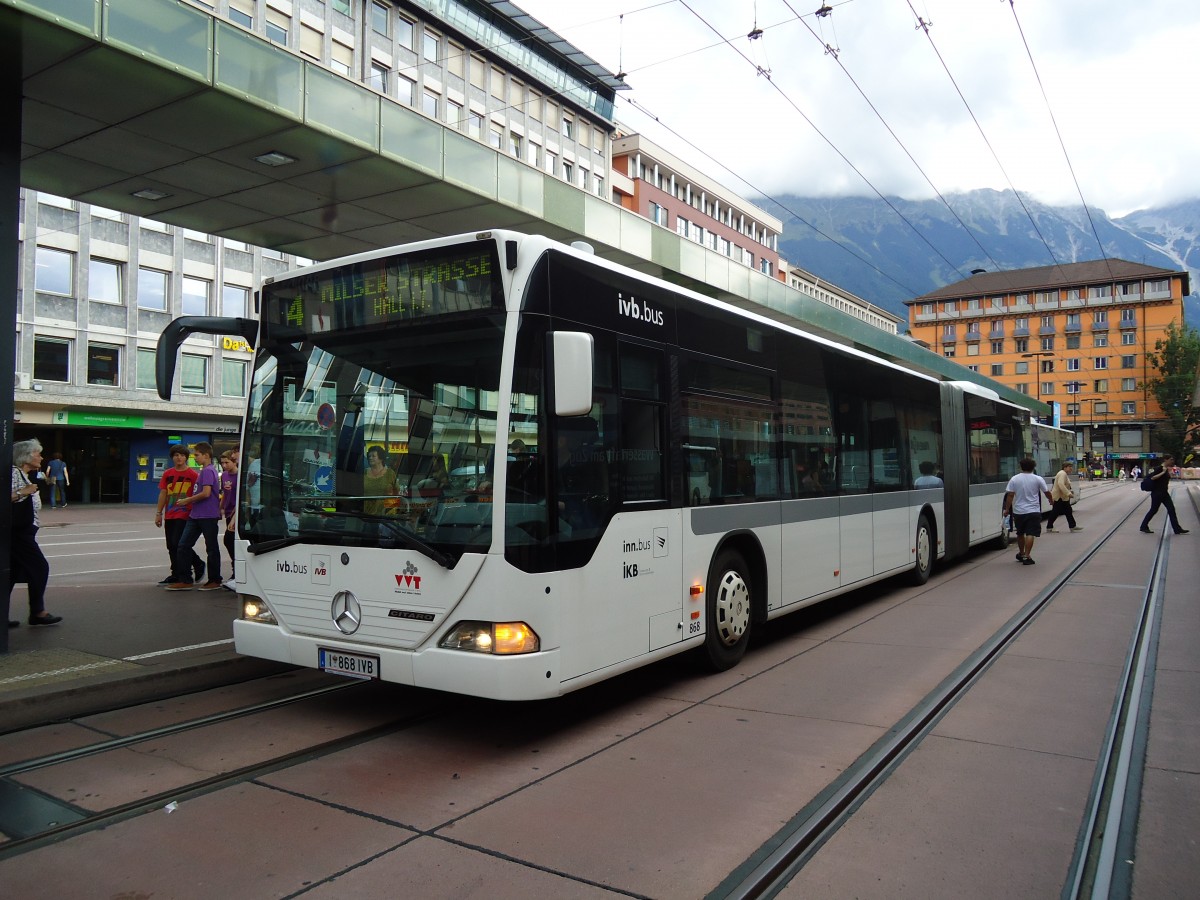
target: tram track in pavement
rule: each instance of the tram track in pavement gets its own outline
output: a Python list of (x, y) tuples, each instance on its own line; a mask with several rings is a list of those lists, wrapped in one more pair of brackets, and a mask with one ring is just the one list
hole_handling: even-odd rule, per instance
[(20, 776), (110, 754), (142, 744), (191, 732), (202, 733), (237, 720), (262, 716), (285, 707), (316, 700), (333, 693), (370, 689), (367, 682), (342, 682), (122, 736), (0, 766), (0, 829), (12, 839), (0, 844), (0, 862), (37, 848), (194, 798), (422, 724), (445, 713), (430, 706), (424, 709), (326, 740), (148, 794), (99, 810), (89, 810), (13, 780)]
[[(1143, 514), (1140, 502), (1105, 532), (1097, 542), (1010, 619), (855, 762), (707, 895), (706, 900), (744, 900), (777, 895), (912, 753), (939, 722), (1044, 611), (1130, 520)], [(1144, 758), (1162, 592), (1170, 547), (1161, 532), (1122, 672), (1063, 894), (1067, 899), (1108, 897), (1114, 883), (1127, 885), (1133, 874), (1124, 860), (1130, 859), (1139, 803), (1141, 770)], [(1199, 515), (1196, 491), (1187, 492)]]

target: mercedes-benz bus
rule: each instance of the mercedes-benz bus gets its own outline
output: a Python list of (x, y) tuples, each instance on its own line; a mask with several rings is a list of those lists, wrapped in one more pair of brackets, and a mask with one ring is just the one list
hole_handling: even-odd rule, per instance
[(935, 564), (985, 542), (1006, 543), (1001, 502), (1006, 482), (1031, 448), (1029, 412), (974, 384), (938, 380), (774, 320), (538, 236), (494, 231), (422, 242), (318, 264), (264, 281), (256, 296), (257, 319), (184, 318), (173, 321), (159, 341), (159, 393), (169, 398), (178, 347), (191, 334), (241, 334), (256, 350), (244, 426), (235, 575), (241, 610), (233, 631), (238, 652), (334, 673), (503, 699), (552, 697), (689, 649), (720, 670), (738, 663), (754, 631), (778, 616), (884, 578), (903, 575), (924, 583)]

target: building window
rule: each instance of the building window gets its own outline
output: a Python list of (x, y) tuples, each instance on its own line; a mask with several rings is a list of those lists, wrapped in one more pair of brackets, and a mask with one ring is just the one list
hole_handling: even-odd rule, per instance
[(1121, 390), (1126, 391), (1133, 391), (1137, 389), (1136, 380), (1135, 378), (1123, 378), (1121, 382)]
[(1014, 342), (1015, 346), (1014, 351), (1020, 353), (1028, 352), (1028, 338), (1016, 338)]
[(209, 316), (209, 305), (210, 281), (188, 277), (182, 277), (182, 314), (190, 316)]
[(943, 352), (944, 357), (949, 358), (955, 357), (955, 346), (952, 345), (944, 347)]
[(36, 250), (35, 263), (36, 268), (35, 281), (36, 292), (73, 296), (73, 274), (74, 253), (67, 252), (39, 246)]
[(1004, 368), (1003, 364), (992, 364), (990, 373), (992, 377), (998, 377), (1003, 376), (1004, 372)]
[(465, 59), (466, 53), (464, 47), (452, 41), (448, 41), (448, 45), (445, 60), (449, 73), (460, 78), (464, 78), (465, 74)]
[(1136, 313), (1134, 309), (1127, 308), (1120, 311), (1120, 319), (1121, 327), (1134, 327), (1136, 324)]
[(413, 49), (414, 33), (414, 22), (401, 15), (398, 17), (396, 25), (396, 38), (398, 45), (406, 49)]
[(1105, 415), (1108, 413), (1108, 402), (1095, 402), (1093, 405), (1093, 410), (1094, 414)]
[(422, 107), (423, 111), (429, 116), (436, 119), (438, 115), (438, 106), (440, 95), (427, 89), (423, 92)]
[[(271, 41), (283, 46), (288, 46), (288, 28), (284, 25), (282, 21), (273, 21), (272, 13), (268, 10), (268, 19), (265, 25), (266, 36)], [(280, 16), (278, 19), (287, 20)]]
[(368, 85), (381, 92), (386, 93), (388, 89), (388, 69), (378, 63), (372, 63), (370, 74), (368, 78)]
[(1055, 391), (1055, 386), (1053, 382), (1041, 382), (1040, 387), (1040, 395), (1053, 395)]
[(562, 135), (566, 140), (574, 140), (575, 125), (572, 117), (564, 115), (562, 119)]
[(160, 311), (167, 311), (167, 282), (168, 274), (162, 271), (139, 267), (138, 276), (138, 292), (137, 305), (141, 308)]
[(956, 340), (956, 326), (952, 324), (945, 324), (943, 327), (943, 334), (942, 336), (944, 341), (952, 341)]
[(978, 373), (980, 367), (977, 365), (967, 365), (967, 370)]
[(1004, 351), (1004, 340), (992, 340), (990, 344), (992, 354), (1002, 354)]
[(1121, 358), (1121, 368), (1137, 368), (1136, 355), (1123, 355)]
[(119, 263), (92, 258), (89, 262), (88, 289), (88, 296), (90, 300), (103, 303), (118, 304), (122, 302), (120, 273), (122, 268)]
[(1066, 404), (1066, 414), (1074, 418), (1078, 417), (1080, 413), (1080, 408), (1081, 404), (1075, 403)]
[(434, 63), (438, 62), (439, 54), (440, 40), (439, 36), (426, 30), (423, 37), (423, 58), (429, 62)]
[(156, 351), (152, 349), (138, 348), (136, 355), (136, 388), (142, 390), (156, 390)]
[(222, 395), (230, 397), (246, 397), (246, 361), (237, 359), (222, 359)]
[(521, 136), (514, 132), (510, 132), (508, 138), (508, 148), (510, 155), (520, 159), (522, 154), (522, 140)]
[(348, 16), (352, 15), (351, 8), (349, 0), (331, 0), (331, 5), (334, 11), (341, 13)]
[(247, 288), (226, 284), (222, 288), (222, 315), (229, 317), (247, 317), (249, 292)]
[(1019, 383), (1014, 386), (1017, 391), (1022, 394), (1028, 395), (1029, 392), (1027, 383)]
[(1136, 401), (1122, 401), (1122, 407), (1121, 412), (1125, 415), (1132, 415), (1136, 414)]
[(109, 386), (115, 387), (119, 385), (119, 371), (120, 347), (111, 345), (89, 343), (87, 353), (87, 383), (92, 385)]
[(545, 171), (549, 174), (554, 175), (556, 171), (557, 161), (557, 154), (547, 149), (544, 159), (544, 165)]
[(248, 29), (252, 29), (253, 25), (253, 17), (245, 12), (230, 5), (228, 13), (230, 20)]
[(1096, 357), (1094, 360), (1094, 368), (1098, 370), (1107, 369), (1108, 367), (1108, 357)]
[(1067, 371), (1076, 371), (1080, 370), (1080, 359), (1076, 358), (1071, 358), (1066, 360), (1066, 367)]
[(208, 364), (208, 358), (200, 355), (183, 353), (181, 357), (180, 374), (180, 389), (182, 393), (197, 394), (207, 394)]
[(1066, 336), (1066, 349), (1071, 350), (1076, 350), (1080, 348), (1081, 344), (1081, 340), (1080, 336), (1076, 334), (1077, 335), (1070, 335)]
[(71, 342), (67, 340), (44, 338), (35, 338), (34, 350), (33, 379), (39, 381), (70, 383), (70, 366)]
[(1121, 334), (1121, 341), (1122, 345), (1127, 346), (1135, 345), (1137, 343), (1136, 336), (1136, 332), (1132, 331), (1123, 331)]
[(416, 82), (400, 74), (397, 78), (398, 91), (397, 98), (403, 104), (411, 107), (415, 105), (415, 100)]
[(475, 112), (470, 112), (468, 115), (468, 132), (472, 137), (482, 140), (483, 117)]
[(389, 13), (389, 7), (377, 2), (373, 2), (371, 6), (370, 17), (372, 30), (384, 36), (390, 36), (389, 25), (390, 18)]
[(573, 184), (574, 182), (574, 168), (573, 164), (564, 161), (562, 165), (562, 178), (565, 182)]
[(1108, 379), (1097, 379), (1093, 381), (1093, 390), (1097, 393), (1104, 393), (1108, 391), (1108, 386), (1109, 384)]
[(1050, 373), (1054, 372), (1054, 360), (1042, 360), (1040, 364), (1040, 369), (1042, 373)]
[(452, 128), (457, 130), (461, 127), (463, 120), (463, 105), (448, 99), (445, 105), (446, 109), (445, 116), (447, 125)]
[(1054, 337), (1050, 336), (1041, 338), (1041, 350), (1046, 351), (1052, 351), (1054, 348)]
[(1093, 313), (1093, 320), (1095, 325), (1107, 325), (1108, 319), (1107, 310), (1095, 310)]
[(1094, 347), (1108, 347), (1108, 336), (1107, 332), (1097, 332), (1093, 334), (1093, 339)]
[(1025, 361), (1014, 362), (1014, 370), (1015, 374), (1022, 375), (1028, 374), (1029, 370), (1029, 363)]
[[(1081, 328), (1081, 317), (1079, 313), (1074, 312), (1069, 314), (1068, 312), (1066, 324), (1067, 328)], [(1043, 317), (1043, 323), (1045, 323), (1045, 317)]]
[(1066, 392), (1069, 394), (1076, 394), (1080, 392), (1080, 382), (1075, 381), (1065, 383)]

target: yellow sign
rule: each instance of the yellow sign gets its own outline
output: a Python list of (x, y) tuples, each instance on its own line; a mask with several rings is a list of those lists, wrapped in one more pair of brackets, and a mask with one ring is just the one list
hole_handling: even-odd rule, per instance
[(222, 340), (222, 347), (226, 350), (236, 350), (246, 352), (252, 352), (252, 347), (244, 340), (229, 336), (225, 336)]

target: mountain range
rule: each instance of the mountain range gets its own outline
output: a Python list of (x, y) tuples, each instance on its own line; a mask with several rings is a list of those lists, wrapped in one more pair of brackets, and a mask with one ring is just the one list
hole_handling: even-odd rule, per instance
[(1191, 295), (1185, 298), (1185, 322), (1200, 322), (1200, 198), (1142, 210), (1114, 219), (1095, 208), (1050, 206), (1011, 191), (981, 190), (945, 195), (947, 201), (868, 197), (815, 198), (786, 195), (758, 202), (785, 221), (779, 251), (789, 262), (907, 320), (905, 301), (969, 277), (974, 269), (996, 271), (1116, 257), (1172, 270), (1189, 269)]

